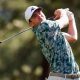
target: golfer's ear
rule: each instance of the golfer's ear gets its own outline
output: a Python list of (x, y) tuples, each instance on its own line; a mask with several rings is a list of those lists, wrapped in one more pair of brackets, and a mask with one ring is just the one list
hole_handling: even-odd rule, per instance
[(29, 24), (29, 26), (33, 27), (34, 25), (32, 21), (30, 21)]

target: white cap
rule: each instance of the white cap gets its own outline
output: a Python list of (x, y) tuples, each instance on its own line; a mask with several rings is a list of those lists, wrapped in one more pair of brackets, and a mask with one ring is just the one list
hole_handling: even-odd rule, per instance
[(29, 20), (33, 14), (35, 10), (40, 9), (42, 8), (35, 6), (30, 6), (26, 9), (25, 14), (25, 18), (28, 23), (29, 23)]

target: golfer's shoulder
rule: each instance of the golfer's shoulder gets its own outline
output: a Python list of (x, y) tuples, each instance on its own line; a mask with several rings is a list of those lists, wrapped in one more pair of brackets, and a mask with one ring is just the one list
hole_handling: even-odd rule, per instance
[(55, 21), (51, 20), (45, 20), (40, 23), (45, 24), (55, 23)]
[(46, 20), (42, 22), (41, 25), (42, 26), (46, 26), (50, 27), (54, 26), (54, 27), (58, 26), (57, 22), (55, 21), (50, 20)]

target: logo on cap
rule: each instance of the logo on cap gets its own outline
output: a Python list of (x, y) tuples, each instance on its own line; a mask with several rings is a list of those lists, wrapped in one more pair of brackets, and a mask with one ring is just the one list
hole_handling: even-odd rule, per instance
[(31, 12), (36, 8), (34, 8), (32, 6), (31, 11)]

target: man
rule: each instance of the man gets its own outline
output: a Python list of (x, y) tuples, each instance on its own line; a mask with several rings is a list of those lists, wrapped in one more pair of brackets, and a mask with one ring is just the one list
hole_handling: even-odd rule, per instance
[[(79, 68), (74, 58), (72, 50), (68, 42), (73, 42), (77, 40), (77, 32), (75, 20), (73, 13), (68, 10), (62, 9), (58, 9), (54, 12), (55, 18), (54, 18), (55, 20), (54, 21), (50, 20), (47, 20), (46, 17), (42, 11), (43, 10), (39, 7), (35, 6), (31, 6), (27, 8), (25, 12), (25, 18), (28, 24), (33, 28), (33, 32), (34, 32), (40, 44), (43, 54), (47, 60), (50, 66), (50, 73), (48, 79), (49, 80), (65, 80), (63, 79), (70, 80), (79, 80), (79, 76), (78, 71), (79, 73)], [(61, 29), (65, 27), (65, 25), (66, 25), (69, 24), (68, 31), (68, 33), (62, 32), (61, 33)]]

